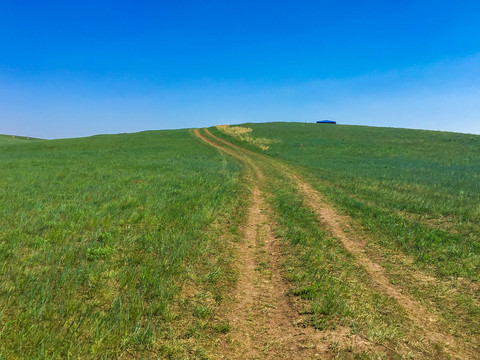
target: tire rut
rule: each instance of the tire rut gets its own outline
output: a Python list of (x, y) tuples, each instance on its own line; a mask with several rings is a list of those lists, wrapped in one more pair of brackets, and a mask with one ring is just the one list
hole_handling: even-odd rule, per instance
[(326, 201), (321, 194), (308, 183), (303, 180), (287, 165), (276, 160), (233, 144), (212, 134), (208, 129), (204, 129), (206, 134), (213, 139), (254, 158), (261, 158), (283, 171), (292, 179), (303, 196), (307, 205), (314, 213), (321, 224), (337, 239), (341, 242), (345, 249), (355, 256), (358, 262), (366, 271), (376, 288), (396, 301), (405, 311), (408, 317), (422, 333), (423, 338), (433, 344), (442, 344), (446, 353), (452, 358), (463, 359), (475, 358), (475, 352), (467, 345), (458, 341), (455, 337), (439, 329), (438, 320), (435, 314), (430, 312), (410, 295), (402, 290), (400, 286), (393, 285), (384, 268), (379, 264), (371, 260), (367, 255), (365, 249), (366, 245), (349, 225), (351, 219), (338, 213), (335, 208)]
[(197, 128), (193, 133), (199, 138), (214, 147), (231, 155), (250, 166), (256, 179), (251, 179), (253, 185), (252, 196), (247, 216), (247, 222), (244, 229), (244, 238), (237, 247), (239, 277), (234, 297), (235, 304), (228, 316), (231, 327), (231, 331), (217, 345), (216, 357), (224, 359), (306, 359), (323, 358), (328, 351), (328, 346), (322, 342), (316, 341), (313, 337), (314, 330), (310, 328), (303, 328), (295, 324), (301, 319), (297, 312), (289, 302), (287, 294), (288, 288), (284, 281), (280, 272), (279, 245), (273, 234), (267, 215), (269, 211), (258, 183), (263, 179), (263, 174), (252, 160), (218, 144), (210, 138), (203, 136)]

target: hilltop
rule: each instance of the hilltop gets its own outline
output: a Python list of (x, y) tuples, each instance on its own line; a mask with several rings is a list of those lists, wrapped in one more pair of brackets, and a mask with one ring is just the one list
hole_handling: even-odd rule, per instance
[(12, 135), (4, 135), (0, 134), (0, 146), (1, 144), (10, 143), (18, 143), (27, 141), (42, 140), (36, 138), (20, 136)]

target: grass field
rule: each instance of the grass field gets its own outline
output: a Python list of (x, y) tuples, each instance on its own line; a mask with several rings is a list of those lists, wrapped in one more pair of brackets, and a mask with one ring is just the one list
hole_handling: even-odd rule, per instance
[(145, 356), (160, 354), (180, 357), (186, 354), (203, 354), (202, 339), (214, 335), (216, 323), (210, 320), (210, 314), (223, 300), (224, 290), (230, 286), (236, 276), (230, 262), (232, 250), (219, 234), (234, 233), (240, 219), (244, 189), (241, 180), (241, 167), (235, 162), (195, 140), (187, 130), (101, 136), (77, 139), (26, 142), (21, 140), (0, 143), (0, 166), (2, 170), (0, 183), (0, 358), (116, 358), (122, 355)]
[(0, 133), (0, 145), (12, 144), (30, 141), (31, 142), (32, 141), (39, 140), (39, 139), (27, 137), (18, 136), (6, 135), (1, 135)]
[(432, 265), (440, 276), (460, 276), (478, 281), (480, 273), (480, 136), (415, 130), (289, 123), (280, 124), (245, 124), (258, 136), (276, 140), (265, 153), (301, 166), (302, 171), (312, 179), (313, 184), (326, 193), (353, 216), (359, 217), (368, 230), (377, 233), (379, 241), (386, 239), (381, 245), (396, 247), (414, 256), (418, 262)]
[[(480, 136), (415, 130), (290, 123), (249, 124), (239, 125), (252, 129), (250, 136), (270, 139), (269, 149), (262, 150), (251, 141), (246, 141), (213, 128), (212, 132), (252, 151), (287, 162), (300, 173), (335, 206), (353, 219), (352, 224), (367, 242), (366, 249), (368, 256), (385, 268), (392, 283), (411, 293), (417, 301), (431, 311), (440, 315), (441, 326), (452, 334), (475, 344), (480, 336), (480, 301), (478, 287), (480, 266)], [(312, 227), (312, 215), (305, 211), (302, 200), (292, 189), (276, 180), (272, 186), (272, 204), (276, 210), (279, 234), (285, 241), (286, 252), (290, 254), (285, 263), (285, 270), (295, 285), (293, 293), (310, 300), (313, 316), (311, 321), (321, 327), (333, 319), (333, 326), (341, 326), (350, 321), (353, 328), (363, 327), (371, 338), (387, 340), (394, 343), (407, 334), (409, 325), (402, 324), (398, 310), (372, 288), (360, 269), (355, 269), (351, 262), (317, 225)], [(280, 171), (270, 177), (280, 179), (284, 176)]]
[[(203, 132), (212, 144), (200, 141), (191, 130), (160, 131), (47, 141), (0, 135), (0, 202), (0, 359), (21, 358), (287, 358), (294, 347), (297, 358), (369, 359), (374, 358), (467, 358), (479, 355), (480, 325), (480, 136), (414, 130), (291, 123), (270, 123), (211, 128), (211, 133), (240, 147), (235, 148)], [(332, 221), (321, 221), (313, 193), (323, 195), (326, 208), (338, 211), (342, 229), (332, 232)], [(302, 191), (301, 180), (312, 187), (309, 194)], [(348, 242), (361, 244), (358, 251), (349, 249)], [(264, 217), (268, 217), (271, 234), (264, 227)], [(255, 223), (255, 210), (263, 213)], [(421, 323), (431, 317), (432, 325)], [(338, 232), (346, 234), (344, 242)]]

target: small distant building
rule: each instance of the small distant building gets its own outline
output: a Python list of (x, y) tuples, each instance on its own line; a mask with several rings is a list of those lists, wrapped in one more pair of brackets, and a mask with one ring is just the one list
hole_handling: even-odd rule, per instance
[(319, 120), (315, 122), (318, 124), (336, 124), (336, 121), (328, 120)]

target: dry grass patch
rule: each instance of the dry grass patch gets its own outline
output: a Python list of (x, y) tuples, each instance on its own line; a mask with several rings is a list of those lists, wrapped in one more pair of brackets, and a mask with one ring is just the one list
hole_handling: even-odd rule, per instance
[(235, 126), (224, 125), (220, 125), (215, 127), (223, 133), (243, 142), (246, 142), (264, 151), (270, 149), (270, 144), (271, 144), (279, 141), (277, 140), (266, 138), (260, 138), (251, 136), (252, 130), (251, 128)]

